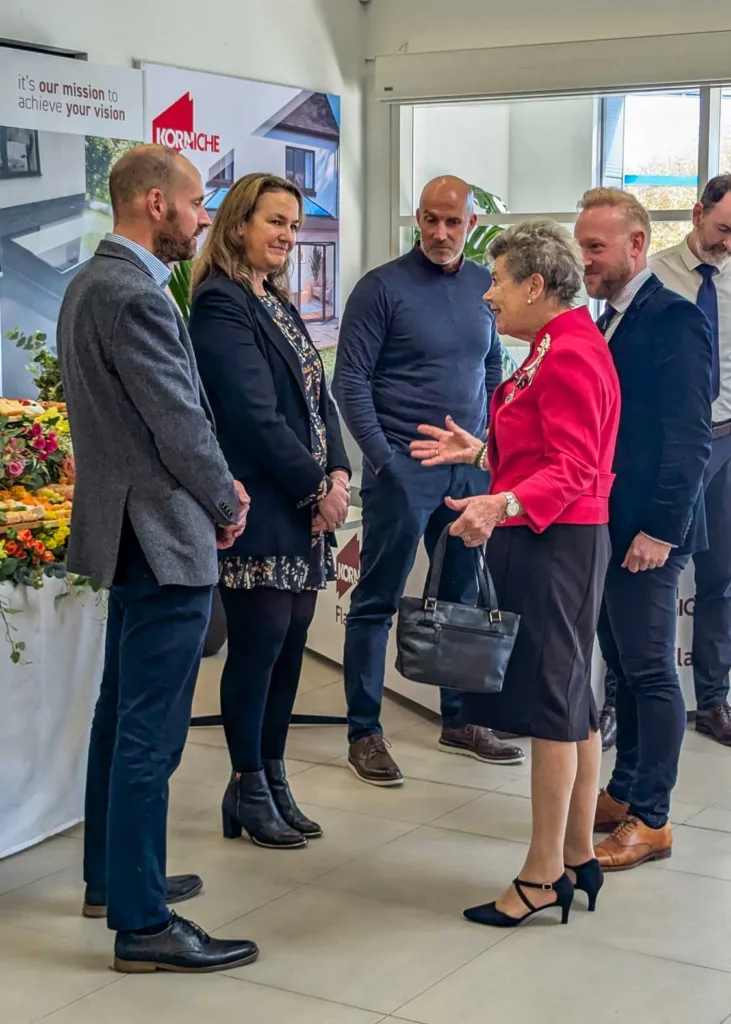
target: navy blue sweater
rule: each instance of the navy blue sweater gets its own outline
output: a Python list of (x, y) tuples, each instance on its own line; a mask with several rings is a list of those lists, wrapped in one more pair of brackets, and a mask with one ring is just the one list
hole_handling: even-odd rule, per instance
[(407, 254), (368, 273), (355, 288), (345, 308), (339, 339), (333, 389), (343, 418), (370, 466), (379, 471), (395, 451), (406, 452), (421, 423), (443, 425), (447, 414), (473, 435), (484, 435), (492, 392), (502, 379), (502, 353), (492, 314), (483, 297), (492, 283), (488, 269), (466, 259), (455, 273), (448, 273), (428, 260), (417, 246)]

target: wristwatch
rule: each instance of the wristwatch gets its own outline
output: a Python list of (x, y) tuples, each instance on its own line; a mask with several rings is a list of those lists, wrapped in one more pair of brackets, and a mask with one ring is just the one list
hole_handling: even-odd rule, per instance
[(512, 518), (521, 514), (523, 509), (515, 494), (511, 492), (503, 492), (507, 502), (506, 511), (506, 518)]

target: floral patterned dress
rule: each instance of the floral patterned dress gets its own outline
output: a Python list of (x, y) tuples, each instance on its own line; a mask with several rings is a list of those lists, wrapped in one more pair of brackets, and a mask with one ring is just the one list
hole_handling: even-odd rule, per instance
[[(336, 579), (332, 550), (325, 533), (313, 534), (309, 559), (299, 556), (245, 557), (225, 556), (220, 563), (220, 583), (226, 587), (234, 589), (273, 588), (298, 593), (303, 591), (325, 589), (327, 582)], [(327, 463), (327, 449), (326, 428), (320, 413), (320, 401), (323, 384), (322, 363), (309, 337), (305, 334), (282, 302), (272, 294), (260, 297), (263, 307), (292, 347), (298, 358), (302, 372), (310, 420), (311, 448), (313, 456), (325, 474)], [(300, 504), (313, 506), (320, 496), (319, 492), (310, 496)]]

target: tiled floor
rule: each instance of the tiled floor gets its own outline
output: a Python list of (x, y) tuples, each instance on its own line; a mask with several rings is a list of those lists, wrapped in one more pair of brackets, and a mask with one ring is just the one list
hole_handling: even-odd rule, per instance
[[(344, 736), (336, 727), (294, 729), (288, 748), (293, 789), (307, 811), (323, 823), (327, 835), (302, 851), (272, 852), (221, 839), (218, 806), (229, 768), (221, 730), (195, 730), (172, 786), (169, 871), (200, 871), (206, 891), (184, 910), (216, 935), (255, 937), (263, 951), (258, 963), (227, 975), (122, 977), (109, 971), (111, 937), (102, 924), (80, 918), (81, 827), (0, 864), (0, 1022), (26, 1024), (43, 1019), (52, 1024), (197, 1024), (204, 1019), (262, 1024), (376, 1024), (380, 1021), (410, 1021), (419, 1024), (552, 1023), (571, 1024), (720, 1024), (731, 1019), (731, 752), (688, 731), (673, 816), (677, 832), (673, 859), (608, 879), (596, 915), (586, 914), (582, 895), (566, 929), (540, 919), (516, 932), (504, 933), (468, 924), (460, 917), (462, 908), (494, 897), (520, 866), (529, 832), (528, 767), (494, 768), (437, 750), (437, 725), (390, 701), (383, 717), (407, 781), (402, 790), (378, 790), (359, 783), (344, 766)], [(338, 669), (310, 657), (305, 667), (298, 707), (303, 712), (338, 713), (344, 708)], [(195, 711), (213, 713), (220, 658), (205, 661)]]

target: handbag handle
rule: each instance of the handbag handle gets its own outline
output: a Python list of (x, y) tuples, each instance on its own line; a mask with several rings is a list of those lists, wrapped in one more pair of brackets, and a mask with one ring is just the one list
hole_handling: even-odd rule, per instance
[[(475, 564), (475, 573), (479, 590), (478, 604), (489, 611), (491, 620), (499, 621), (501, 617), (499, 609), (495, 585), (487, 564), (484, 545), (474, 550)], [(424, 585), (423, 598), (425, 610), (435, 610), (437, 603), (437, 599), (445, 558), (450, 526), (446, 526), (442, 532), (436, 546), (429, 571)]]

